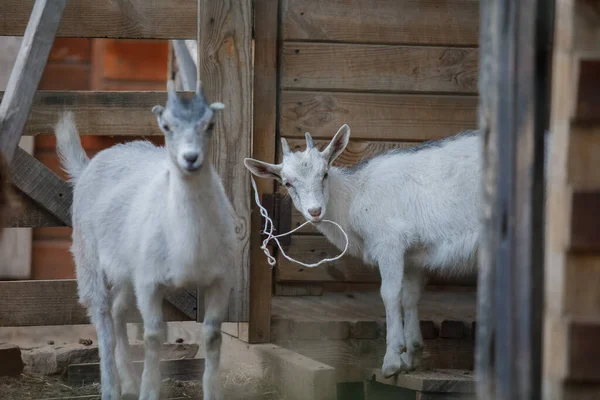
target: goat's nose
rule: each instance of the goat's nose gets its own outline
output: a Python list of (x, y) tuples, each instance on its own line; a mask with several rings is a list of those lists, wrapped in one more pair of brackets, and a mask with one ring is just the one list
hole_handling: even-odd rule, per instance
[(308, 209), (309, 214), (314, 217), (319, 217), (321, 213), (322, 209), (323, 208), (319, 207), (317, 208), (312, 208)]
[(188, 163), (193, 164), (198, 158), (198, 153), (188, 152), (190, 153), (184, 153), (183, 157)]

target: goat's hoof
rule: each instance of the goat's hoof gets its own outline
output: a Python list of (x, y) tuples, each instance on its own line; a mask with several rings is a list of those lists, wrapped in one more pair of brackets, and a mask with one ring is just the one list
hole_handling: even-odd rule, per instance
[(382, 373), (385, 378), (389, 378), (403, 371), (408, 371), (408, 366), (404, 361), (399, 353), (386, 353), (383, 364), (382, 369)]

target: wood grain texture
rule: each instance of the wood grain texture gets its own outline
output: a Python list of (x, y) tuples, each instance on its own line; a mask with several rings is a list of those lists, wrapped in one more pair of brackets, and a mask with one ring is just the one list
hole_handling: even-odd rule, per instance
[(437, 139), (456, 134), (463, 130), (477, 128), (477, 96), (425, 95), (404, 95), (386, 94), (284, 91), (281, 94), (281, 105), (280, 128), (282, 136), (303, 138), (305, 132), (309, 131), (314, 138), (331, 138), (344, 123), (351, 127), (351, 139), (388, 140), (422, 140)]
[(397, 46), (333, 44), (321, 43), (295, 43), (285, 42), (282, 47), (282, 66), (281, 89), (308, 89), (383, 92), (422, 92), (475, 94), (477, 90), (477, 50), (469, 48), (417, 47)]
[(66, 225), (71, 225), (71, 219), (70, 210), (72, 202), (72, 189), (70, 185), (51, 171), (43, 164), (20, 148), (18, 148), (12, 161), (10, 174), (13, 184), (39, 204)]
[[(276, 277), (278, 282), (289, 281), (334, 281), (357, 282), (380, 282), (380, 277), (377, 269), (365, 267), (359, 260), (346, 255), (339, 260), (327, 263), (317, 268), (305, 268), (289, 261), (279, 253), (277, 257)], [(288, 256), (306, 263), (315, 263), (324, 258), (330, 258), (336, 256), (342, 252), (336, 248), (323, 237), (319, 236), (293, 236), (292, 244), (284, 249)]]
[[(51, 1), (47, 0), (38, 0), (28, 16), (23, 39), (0, 105), (0, 148), (9, 166), (17, 148), (37, 88), (43, 73), (66, 2), (66, 0)], [(6, 12), (0, 12), (4, 16)]]
[[(285, 259), (282, 255), (278, 253), (276, 271), (276, 281), (280, 283), (291, 281), (314, 282), (345, 282), (368, 283), (380, 283), (380, 277), (378, 269), (364, 264), (359, 259), (349, 256), (344, 256), (339, 260), (327, 263), (317, 268), (304, 268)], [(342, 251), (334, 247), (323, 235), (293, 235), (291, 245), (283, 247), (288, 256), (306, 263), (315, 263), (324, 258), (331, 258), (337, 256)], [(430, 273), (429, 285), (438, 285), (476, 286), (477, 275), (454, 276)]]
[[(68, 110), (73, 112), (77, 126), (81, 135), (118, 136), (163, 136), (157, 125), (156, 118), (150, 110), (154, 105), (166, 103), (167, 94), (161, 91), (129, 92), (118, 91), (114, 92), (62, 91), (38, 91), (35, 96), (31, 112), (23, 133), (24, 135), (53, 134), (53, 127), (58, 120), (61, 112)], [(188, 96), (192, 96), (191, 92), (181, 92)]]
[[(131, 38), (129, 39), (195, 39), (196, 29), (197, 6), (194, 1), (184, 0), (119, 0), (99, 2), (95, 0), (81, 0), (77, 1), (69, 1), (65, 9), (64, 16), (57, 35), (61, 37)], [(35, 0), (3, 0), (0, 4), (0, 35), (13, 36), (22, 36)]]
[(384, 378), (379, 369), (373, 371), (374, 377), (377, 382), (423, 392), (450, 393), (474, 393), (475, 389), (475, 377), (471, 370), (444, 370), (422, 371), (416, 372), (409, 374), (401, 374), (391, 378)]
[(451, 0), (441, 2), (437, 0), (284, 0), (282, 4), (282, 27), (284, 40), (299, 40), (364, 43), (411, 44), (466, 46), (477, 46), (478, 42), (479, 1), (475, 0)]
[(228, 321), (248, 322), (249, 312), (250, 235), (251, 215), (250, 195), (251, 191), (249, 173), (243, 166), (243, 159), (251, 154), (253, 109), (252, 90), (252, 0), (236, 0), (220, 1), (198, 0), (198, 10), (199, 38), (198, 43), (199, 73), (208, 102), (219, 101), (225, 103), (225, 109), (216, 115), (215, 132), (213, 136), (213, 162), (223, 182), (227, 195), (232, 202), (235, 211), (237, 242), (235, 265), (229, 266), (235, 270), (235, 285), (230, 304)]
[(6, 224), (7, 227), (33, 227), (48, 227), (65, 226), (65, 223), (45, 209), (15, 187), (14, 188), (21, 206), (19, 211), (7, 219)]
[[(271, 163), (275, 162), (277, 121), (276, 113), (277, 107), (277, 95), (278, 17), (279, 0), (254, 0), (254, 11), (255, 22), (254, 31), (254, 84), (252, 157)], [(260, 248), (261, 244), (260, 230), (262, 225), (258, 207), (252, 201), (251, 235), (250, 292), (249, 327), (249, 340), (253, 343), (266, 343), (270, 341), (271, 303), (273, 271)], [(256, 183), (260, 198), (265, 194), (272, 194), (274, 190), (274, 183), (258, 179)]]
[[(83, 307), (78, 303), (77, 284), (76, 280), (66, 279), (59, 280), (4, 281), (0, 283), (0, 326), (29, 326), (90, 324), (89, 320)], [(185, 321), (190, 319), (167, 302), (163, 302), (163, 310), (165, 321)], [(140, 322), (141, 318), (135, 308), (128, 317), (128, 322)]]

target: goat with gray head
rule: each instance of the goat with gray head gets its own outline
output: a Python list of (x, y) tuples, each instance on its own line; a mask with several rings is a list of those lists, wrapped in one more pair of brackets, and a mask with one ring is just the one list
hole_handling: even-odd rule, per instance
[[(73, 227), (73, 242), (71, 250), (75, 260), (80, 302), (86, 307), (98, 333), (101, 368), (102, 400), (128, 398), (158, 400), (160, 391), (159, 350), (167, 336), (162, 314), (162, 305), (165, 289), (195, 285), (205, 288), (205, 311), (204, 327), (206, 354), (206, 366), (203, 378), (205, 400), (222, 399), (219, 373), (221, 340), (221, 324), (226, 315), (234, 274), (235, 228), (234, 211), (219, 177), (211, 164), (211, 144), (216, 110), (224, 109), (221, 103), (206, 104), (200, 84), (193, 99), (179, 98), (169, 80), (166, 107), (156, 105), (152, 110), (165, 137), (166, 147), (157, 147), (145, 140), (116, 145), (100, 152), (91, 161), (82, 148), (72, 114), (65, 113), (55, 128), (59, 156), (74, 185), (72, 213)], [(130, 304), (135, 301), (143, 319), (145, 351), (145, 363), (140, 385), (130, 358), (125, 320)]]
[(428, 272), (447, 274), (473, 273), (476, 269), (476, 256), (480, 235), (479, 212), (482, 162), (481, 139), (477, 131), (468, 131), (448, 139), (426, 143), (422, 145), (383, 153), (354, 167), (342, 168), (332, 166), (333, 161), (343, 152), (349, 142), (350, 128), (344, 124), (323, 151), (316, 148), (310, 135), (306, 133), (306, 150), (292, 153), (286, 141), (282, 139), (283, 159), (281, 164), (274, 165), (251, 159), (245, 159), (245, 166), (256, 176), (275, 179), (286, 187), (296, 208), (324, 234), (337, 248), (344, 249), (345, 239), (336, 227), (319, 223), (326, 218), (340, 224), (349, 236), (349, 254), (362, 258), (367, 265), (379, 266), (382, 282), (380, 291), (386, 310), (387, 332), (387, 345), (382, 370), (386, 377), (417, 367), (423, 346), (417, 306)]

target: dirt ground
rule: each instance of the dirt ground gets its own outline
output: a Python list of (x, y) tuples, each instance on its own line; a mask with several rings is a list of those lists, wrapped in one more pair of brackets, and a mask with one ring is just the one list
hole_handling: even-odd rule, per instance
[[(70, 386), (60, 378), (28, 374), (22, 374), (17, 377), (0, 377), (0, 399), (5, 400), (56, 400), (65, 398), (69, 399), (78, 398), (82, 400), (99, 400), (100, 397), (93, 396), (100, 393), (100, 384), (95, 384), (80, 386)], [(224, 374), (222, 380), (226, 399), (237, 400), (286, 400), (277, 390), (260, 380), (239, 374)], [(162, 394), (161, 399), (169, 399), (173, 398), (184, 399), (202, 399), (202, 389), (201, 380), (182, 382), (164, 378), (162, 386)]]

